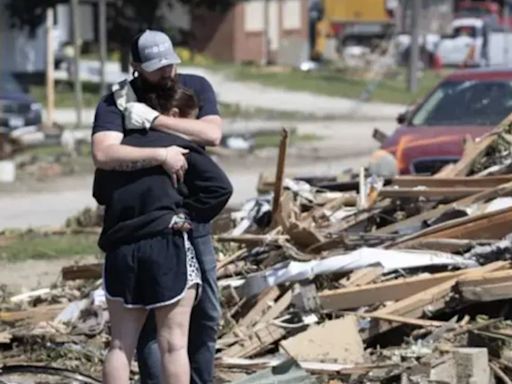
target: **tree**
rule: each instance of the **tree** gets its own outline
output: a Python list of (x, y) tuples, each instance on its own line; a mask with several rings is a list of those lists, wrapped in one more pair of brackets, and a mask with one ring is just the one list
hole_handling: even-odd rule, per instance
[[(226, 10), (239, 0), (142, 0), (108, 0), (108, 20), (109, 44), (121, 50), (121, 59), (123, 70), (127, 70), (129, 61), (129, 45), (133, 36), (147, 28), (166, 28), (165, 22), (162, 18), (159, 9), (163, 6), (171, 7), (178, 2), (189, 7), (189, 9), (206, 8), (213, 10)], [(27, 28), (32, 35), (44, 21), (47, 8), (54, 7), (58, 4), (68, 2), (68, 0), (7, 0), (5, 7), (9, 13), (12, 27), (20, 29)]]

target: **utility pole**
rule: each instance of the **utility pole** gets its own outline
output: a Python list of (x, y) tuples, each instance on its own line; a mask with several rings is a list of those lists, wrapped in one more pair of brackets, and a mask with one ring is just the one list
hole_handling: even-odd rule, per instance
[(46, 100), (47, 122), (49, 129), (53, 127), (54, 120), (55, 98), (55, 81), (54, 70), (55, 66), (53, 37), (54, 15), (54, 7), (49, 7), (46, 12), (46, 61)]
[[(504, 50), (503, 55), (504, 53), (504, 62), (505, 66), (509, 66), (511, 64), (509, 58), (509, 50), (508, 43), (509, 45), (510, 27), (510, 12), (509, 8), (512, 2), (509, 0), (505, 0), (503, 6), (504, 7), (503, 12), (503, 19), (505, 24), (504, 39), (504, 45), (503, 43)], [(487, 53), (486, 56), (489, 62), (489, 56)], [(489, 63), (486, 64), (489, 65)]]
[(82, 85), (80, 79), (80, 36), (79, 13), (79, 0), (70, 0), (70, 3), (72, 15), (72, 29), (74, 52), (73, 77), (75, 98), (76, 118), (77, 120), (76, 125), (77, 129), (82, 127)]
[(107, 0), (98, 0), (98, 8), (99, 28), (98, 32), (100, 53), (100, 89), (101, 95), (105, 95), (107, 93), (106, 74), (107, 48), (107, 12), (106, 8), (107, 4)]
[(269, 0), (263, 0), (263, 12), (264, 22), (262, 34), (262, 58), (261, 62), (262, 66), (268, 65), (269, 61), (269, 53), (270, 49), (269, 44)]
[(419, 66), (419, 16), (420, 10), (421, 0), (410, 0), (411, 7), (411, 39), (409, 61), (408, 84), (408, 88), (409, 92), (416, 92), (418, 85), (418, 78), (417, 78)]

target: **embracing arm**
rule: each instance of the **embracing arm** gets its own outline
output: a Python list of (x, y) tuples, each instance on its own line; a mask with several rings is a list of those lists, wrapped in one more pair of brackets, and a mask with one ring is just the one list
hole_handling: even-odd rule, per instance
[(197, 120), (182, 118), (176, 118), (163, 115), (159, 115), (153, 122), (153, 128), (166, 132), (175, 133), (186, 136), (190, 140), (200, 145), (207, 146), (219, 146), (222, 136), (222, 120), (220, 116), (214, 115), (205, 116)]
[(122, 145), (123, 134), (115, 131), (105, 131), (94, 134), (92, 138), (92, 152), (94, 163), (97, 168), (108, 170), (135, 170), (155, 166), (163, 163), (167, 155), (167, 148), (140, 148)]

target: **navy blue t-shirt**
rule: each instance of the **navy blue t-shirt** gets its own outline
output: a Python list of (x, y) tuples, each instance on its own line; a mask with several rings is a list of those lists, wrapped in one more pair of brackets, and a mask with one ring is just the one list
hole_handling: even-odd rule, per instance
[[(178, 84), (194, 92), (197, 100), (199, 109), (198, 114), (198, 119), (211, 115), (219, 115), (218, 107), (215, 93), (210, 83), (202, 76), (190, 74), (178, 74)], [(110, 131), (125, 133), (124, 120), (124, 116), (122, 112), (116, 105), (113, 93), (108, 93), (99, 103), (96, 109), (94, 121), (92, 129), (92, 135), (99, 132)], [(210, 226), (205, 224), (194, 224), (193, 237), (199, 237), (210, 234)]]
[[(178, 83), (184, 87), (194, 92), (199, 104), (198, 119), (211, 115), (219, 115), (219, 112), (215, 93), (210, 83), (204, 77), (190, 74), (178, 74)], [(103, 98), (97, 106), (92, 130), (92, 134), (105, 131), (116, 131), (124, 134), (124, 120), (123, 113), (117, 108), (113, 94), (112, 92)]]

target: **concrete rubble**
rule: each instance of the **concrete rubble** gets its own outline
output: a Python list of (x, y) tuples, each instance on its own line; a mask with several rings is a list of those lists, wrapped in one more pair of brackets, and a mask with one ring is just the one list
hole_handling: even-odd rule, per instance
[[(512, 170), (510, 166), (512, 115), (488, 135), (475, 142), (469, 142), (462, 158), (433, 176), (399, 176), (375, 182), (375, 178), (362, 170), (359, 178), (341, 181), (328, 177), (315, 178), (283, 176), (285, 156), (281, 156), (276, 179), (261, 178), (258, 189), (263, 194), (249, 202), (243, 209), (220, 217), (213, 227), (229, 228), (215, 235), (218, 255), (218, 273), (223, 313), (217, 348), (217, 382), (254, 383), (302, 382), (307, 383), (512, 383), (512, 329), (510, 300), (512, 296)], [(101, 363), (108, 340), (108, 316), (101, 284), (102, 264), (67, 266), (53, 287), (16, 296), (0, 295), (0, 383), (15, 383), (10, 374), (38, 371), (63, 378), (73, 376), (76, 382), (99, 382)], [(70, 223), (97, 231), (98, 222), (88, 211), (83, 219), (75, 218)]]

